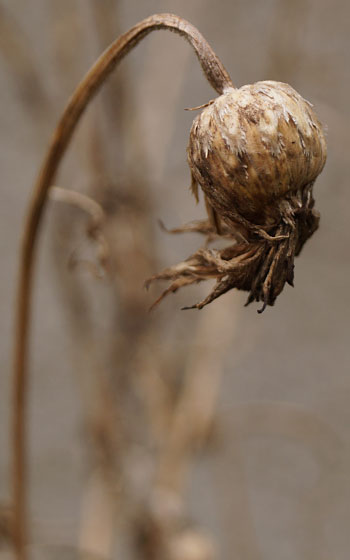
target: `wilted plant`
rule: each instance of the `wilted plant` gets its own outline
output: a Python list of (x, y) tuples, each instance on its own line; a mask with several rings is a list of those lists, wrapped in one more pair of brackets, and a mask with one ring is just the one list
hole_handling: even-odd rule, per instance
[(273, 82), (262, 82), (236, 90), (221, 63), (199, 32), (189, 23), (174, 15), (162, 14), (147, 18), (119, 38), (102, 54), (75, 91), (61, 117), (39, 175), (29, 208), (23, 239), (19, 278), (14, 380), (14, 488), (15, 540), (18, 558), (25, 559), (26, 525), (26, 507), (25, 484), (26, 476), (25, 453), (26, 395), (28, 334), (34, 255), (41, 217), (60, 163), (82, 113), (99, 88), (121, 59), (144, 37), (153, 30), (170, 29), (185, 37), (193, 47), (209, 82), (221, 97), (207, 104), (192, 126), (188, 154), (192, 175), (192, 190), (198, 198), (198, 184), (204, 192), (209, 218), (205, 221), (181, 228), (177, 231), (199, 231), (213, 237), (222, 236), (235, 243), (221, 250), (201, 249), (185, 261), (149, 279), (170, 279), (171, 284), (164, 294), (175, 291), (180, 287), (210, 278), (217, 278), (216, 287), (206, 299), (192, 307), (200, 308), (233, 287), (249, 291), (249, 301), (257, 300), (272, 305), (286, 282), (292, 283), (294, 257), (318, 226), (318, 216), (313, 208), (312, 185), (325, 162), (326, 148), (322, 128), (311, 108), (290, 86)]

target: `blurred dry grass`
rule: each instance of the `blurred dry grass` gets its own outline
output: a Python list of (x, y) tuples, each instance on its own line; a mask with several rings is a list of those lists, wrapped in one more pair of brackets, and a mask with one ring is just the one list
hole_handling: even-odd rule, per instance
[[(146, 312), (154, 295), (143, 292), (142, 283), (152, 272), (187, 256), (198, 243), (197, 236), (171, 237), (157, 230), (158, 217), (171, 227), (201, 216), (188, 191), (189, 174), (184, 157), (191, 118), (182, 108), (205, 102), (214, 95), (202, 78), (189, 47), (178, 38), (162, 32), (146, 40), (120, 68), (88, 112), (75, 139), (58, 184), (88, 194), (102, 205), (106, 218), (102, 229), (110, 250), (110, 275), (101, 282), (80, 265), (72, 272), (66, 267), (73, 252), (86, 260), (95, 260), (97, 248), (86, 239), (86, 216), (77, 209), (51, 202), (41, 242), (32, 342), (30, 404), (32, 558), (131, 558), (186, 560), (211, 558), (337, 560), (348, 558), (349, 460), (349, 322), (348, 199), (346, 157), (349, 142), (348, 7), (345, 1), (222, 2), (215, 5), (206, 0), (149, 2), (145, 6), (120, 0), (32, 1), (30, 7), (18, 0), (0, 3), (2, 216), (0, 227), (2, 270), (1, 357), (0, 503), (6, 505), (9, 499), (9, 444), (8, 437), (11, 325), (18, 242), (25, 205), (42, 154), (64, 102), (97, 54), (119, 33), (152, 12), (173, 11), (193, 22), (208, 39), (238, 84), (265, 79), (285, 80), (313, 102), (329, 128), (330, 159), (314, 193), (323, 218), (321, 229), (296, 263), (296, 289), (285, 292), (276, 307), (257, 317), (254, 309), (242, 309), (244, 296), (230, 293), (201, 313), (180, 313), (180, 306), (198, 299), (198, 286), (164, 302), (154, 315)], [(0, 555), (10, 555), (7, 536), (11, 536), (8, 509), (0, 512)], [(222, 396), (216, 408), (220, 383)]]

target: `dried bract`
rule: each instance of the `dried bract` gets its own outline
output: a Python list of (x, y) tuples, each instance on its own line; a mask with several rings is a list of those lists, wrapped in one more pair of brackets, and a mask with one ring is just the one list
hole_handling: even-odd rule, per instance
[[(180, 286), (215, 277), (218, 283), (206, 299), (192, 307), (201, 308), (232, 288), (249, 291), (248, 303), (262, 300), (263, 306), (272, 305), (286, 283), (293, 285), (294, 256), (299, 254), (304, 243), (318, 227), (319, 215), (315, 210), (312, 190), (315, 179), (322, 170), (326, 160), (326, 144), (323, 129), (312, 108), (291, 86), (280, 82), (264, 81), (237, 89), (230, 87), (217, 99), (209, 103), (195, 119), (191, 128), (188, 156), (192, 177), (192, 191), (198, 199), (198, 185), (203, 190), (209, 218), (205, 231), (232, 238), (235, 244), (220, 250), (201, 249), (184, 262), (156, 275), (152, 279), (169, 279), (173, 282), (163, 295), (177, 290)], [(197, 231), (204, 231), (203, 224)]]

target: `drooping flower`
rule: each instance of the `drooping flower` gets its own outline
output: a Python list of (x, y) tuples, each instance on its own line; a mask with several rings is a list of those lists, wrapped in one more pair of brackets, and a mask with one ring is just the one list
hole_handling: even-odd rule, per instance
[(151, 278), (171, 280), (171, 284), (159, 299), (183, 286), (215, 277), (218, 282), (206, 299), (190, 307), (201, 308), (232, 288), (249, 291), (248, 302), (263, 301), (263, 308), (274, 303), (286, 282), (293, 285), (294, 257), (299, 254), (304, 243), (318, 227), (319, 215), (314, 208), (313, 183), (325, 165), (327, 151), (323, 128), (315, 114), (310, 103), (303, 99), (291, 86), (280, 82), (264, 81), (238, 89), (229, 88), (220, 96), (207, 104), (193, 122), (188, 149), (188, 159), (192, 176), (192, 189), (197, 199), (199, 185), (204, 193), (209, 220), (181, 228), (175, 231), (194, 231), (231, 238), (235, 243), (221, 250), (202, 248), (184, 262), (169, 268)]

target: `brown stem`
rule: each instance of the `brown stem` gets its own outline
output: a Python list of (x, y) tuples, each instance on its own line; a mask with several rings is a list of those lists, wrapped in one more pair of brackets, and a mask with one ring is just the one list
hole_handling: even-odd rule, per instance
[(79, 120), (91, 99), (120, 60), (147, 35), (153, 30), (169, 29), (185, 37), (194, 49), (206, 76), (213, 88), (220, 94), (227, 88), (233, 87), (230, 77), (211, 48), (196, 28), (186, 21), (174, 15), (168, 14), (158, 14), (143, 20), (120, 37), (102, 54), (78, 86), (65, 109), (56, 129), (37, 180), (28, 210), (21, 246), (15, 334), (13, 382), (14, 384), (13, 419), (13, 487), (15, 548), (18, 560), (26, 559), (27, 517), (26, 478), (27, 474), (26, 459), (26, 401), (28, 376), (27, 367), (28, 340), (34, 257), (38, 231), (49, 188), (52, 184), (60, 163)]

